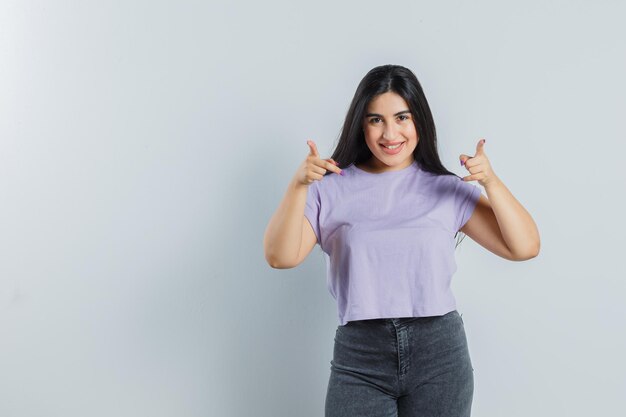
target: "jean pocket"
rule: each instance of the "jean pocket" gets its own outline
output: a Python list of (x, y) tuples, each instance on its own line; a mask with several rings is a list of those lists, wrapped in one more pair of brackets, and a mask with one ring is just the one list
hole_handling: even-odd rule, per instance
[(337, 327), (335, 336), (337, 336), (341, 334), (341, 330), (343, 327), (342, 325), (338, 325)]

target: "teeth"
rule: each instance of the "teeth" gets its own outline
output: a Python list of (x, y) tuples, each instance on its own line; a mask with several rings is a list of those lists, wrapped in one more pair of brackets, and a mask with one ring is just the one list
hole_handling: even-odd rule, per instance
[(391, 146), (388, 146), (382, 145), (389, 149), (395, 149), (402, 145), (402, 143), (399, 144)]

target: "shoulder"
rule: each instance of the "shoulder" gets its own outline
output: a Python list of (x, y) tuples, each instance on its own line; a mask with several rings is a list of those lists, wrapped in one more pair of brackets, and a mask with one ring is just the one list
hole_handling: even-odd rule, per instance
[(325, 175), (320, 179), (316, 180), (309, 184), (308, 189), (308, 199), (327, 200), (329, 196), (336, 194), (332, 191), (336, 188), (336, 178), (333, 178), (338, 175), (332, 172), (331, 174)]
[(448, 194), (452, 194), (460, 187), (464, 186), (464, 181), (456, 175), (450, 174), (438, 174), (426, 171), (420, 171), (422, 183), (433, 193), (443, 195)]
[(343, 175), (335, 174), (337, 173), (332, 172), (323, 176), (320, 180), (314, 182), (319, 187), (320, 191), (333, 189), (345, 183), (349, 182), (353, 182), (355, 179), (355, 173), (352, 165), (342, 169)]

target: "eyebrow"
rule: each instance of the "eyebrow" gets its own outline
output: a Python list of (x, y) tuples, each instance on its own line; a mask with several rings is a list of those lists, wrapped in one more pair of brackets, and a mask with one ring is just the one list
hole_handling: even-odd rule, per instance
[[(384, 117), (380, 114), (374, 113), (367, 113), (365, 117), (374, 117), (372, 116), (380, 117)], [(404, 113), (410, 113), (410, 110), (404, 110), (394, 114), (394, 116), (397, 116)]]

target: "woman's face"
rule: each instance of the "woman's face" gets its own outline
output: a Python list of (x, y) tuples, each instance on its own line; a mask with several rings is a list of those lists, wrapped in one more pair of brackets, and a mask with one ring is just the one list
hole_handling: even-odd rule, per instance
[[(414, 123), (413, 117), (405, 100), (395, 92), (386, 92), (373, 98), (368, 105), (363, 125), (365, 140), (373, 156), (365, 165), (373, 172), (379, 172), (403, 169), (411, 164), (414, 160), (413, 153), (419, 140)], [(383, 145), (390, 146), (400, 144), (396, 149), (389, 149)]]

